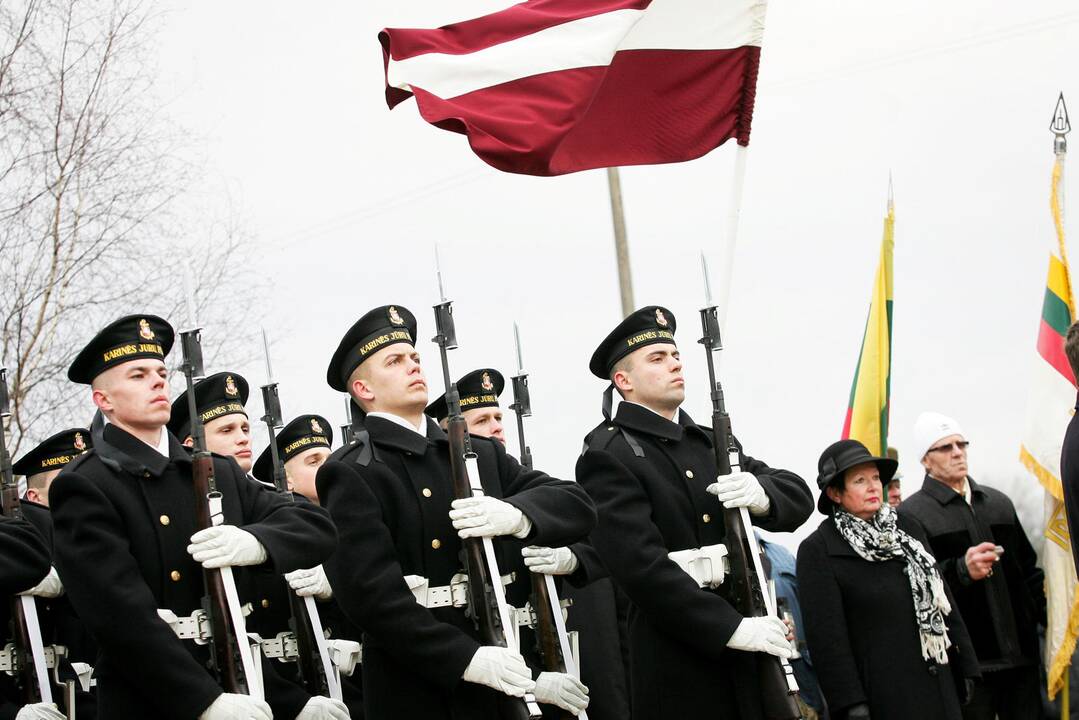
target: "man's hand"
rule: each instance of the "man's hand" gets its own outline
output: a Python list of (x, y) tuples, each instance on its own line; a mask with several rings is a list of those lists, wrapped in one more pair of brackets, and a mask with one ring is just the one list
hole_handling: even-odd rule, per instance
[(351, 717), (348, 709), (343, 702), (325, 697), (319, 696), (313, 696), (305, 705), (294, 720), (347, 720)]
[(286, 581), (299, 597), (314, 597), (319, 600), (326, 601), (333, 597), (332, 588), (321, 564), (313, 568), (297, 570), (284, 574)]
[(54, 703), (42, 703), (28, 704), (19, 709), (15, 716), (15, 720), (67, 720), (67, 716), (59, 711)]
[(728, 648), (753, 652), (764, 652), (782, 658), (790, 658), (793, 653), (792, 647), (787, 638), (788, 629), (785, 623), (775, 616), (766, 616), (762, 617), (752, 617), (743, 619), (727, 643)]
[(454, 500), (451, 504), (450, 518), (453, 526), (461, 538), (513, 535), (523, 539), (531, 529), (531, 523), (518, 508), (504, 501), (489, 496), (478, 496)]
[(530, 546), (522, 549), (522, 554), (526, 567), (533, 573), (553, 575), (568, 575), (574, 573), (579, 566), (578, 558), (568, 547), (553, 548), (537, 546)]
[(849, 708), (846, 713), (846, 720), (870, 720), (870, 713), (868, 705), (864, 703), (860, 703)]
[(1000, 559), (995, 550), (995, 545), (991, 542), (984, 542), (967, 549), (965, 556), (965, 561), (969, 577), (974, 581), (978, 581), (992, 575), (994, 564)]
[(221, 525), (199, 531), (192, 536), (187, 551), (194, 559), (206, 568), (218, 568), (226, 566), (236, 566), (257, 565), (266, 561), (268, 556), (267, 551), (254, 535), (233, 525)]
[(35, 586), (19, 594), (47, 598), (55, 598), (63, 594), (64, 589), (56, 570), (55, 567), (50, 567), (49, 573)]
[(484, 685), (511, 696), (520, 697), (535, 689), (536, 685), (531, 678), (531, 672), (521, 655), (504, 647), (494, 646), (480, 646), (462, 675), (465, 681)]
[(198, 720), (272, 720), (272, 712), (268, 704), (247, 695), (223, 693), (200, 715)]
[(557, 706), (576, 716), (589, 706), (588, 688), (576, 678), (565, 673), (549, 672), (542, 672), (536, 679), (534, 695), (538, 702)]
[(706, 491), (717, 496), (724, 506), (729, 509), (745, 507), (754, 515), (766, 515), (771, 507), (767, 494), (755, 476), (751, 473), (743, 471), (719, 476), (716, 482), (706, 487)]

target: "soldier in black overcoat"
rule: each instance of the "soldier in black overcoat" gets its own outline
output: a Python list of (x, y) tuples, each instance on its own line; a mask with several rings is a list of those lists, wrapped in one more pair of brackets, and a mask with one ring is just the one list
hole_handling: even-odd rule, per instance
[(791, 650), (785, 625), (776, 617), (745, 618), (723, 594), (717, 554), (710, 578), (692, 578), (670, 553), (712, 548), (724, 541), (723, 507), (747, 507), (756, 527), (775, 532), (795, 531), (812, 512), (812, 496), (804, 480), (789, 471), (772, 468), (760, 461), (740, 453), (741, 472), (717, 478), (712, 429), (697, 425), (681, 407), (685, 397), (681, 358), (674, 339), (676, 320), (668, 309), (651, 305), (632, 313), (605, 338), (593, 355), (589, 366), (594, 375), (610, 380), (623, 399), (614, 417), (592, 429), (576, 468), (577, 479), (595, 501), (600, 519), (591, 539), (611, 575), (629, 598), (628, 625), (631, 707), (634, 720), (663, 720), (676, 717), (761, 718), (757, 665), (758, 652), (789, 658)]
[(162, 319), (149, 315), (134, 315), (113, 322), (92, 339), (71, 364), (68, 375), (73, 382), (91, 385), (99, 413), (91, 427), (94, 448), (66, 466), (50, 491), (54, 520), (55, 562), (74, 607), (100, 644), (96, 669), (99, 715), (114, 720), (149, 717), (178, 720), (269, 719), (270, 707), (250, 696), (225, 693), (208, 669), (208, 648), (179, 639), (157, 611), (163, 608), (183, 618), (202, 606), (204, 567), (272, 564), (277, 574), (317, 564), (335, 549), (335, 531), (327, 515), (315, 506), (297, 506), (245, 475), (232, 459), (212, 457), (225, 523), (196, 533), (196, 502), (205, 501), (193, 494), (191, 453), (164, 427), (170, 415), (164, 358), (173, 343), (173, 329)]
[[(410, 587), (428, 599), (439, 593), (422, 593), (422, 588), (447, 588), (462, 569), (460, 537), (511, 537), (530, 543), (559, 547), (579, 540), (591, 530), (596, 516), (591, 501), (575, 483), (553, 479), (540, 471), (525, 471), (497, 441), (475, 438), (473, 444), (486, 497), (455, 502), (449, 468), (449, 443), (445, 432), (423, 414), (429, 394), (415, 345), (416, 318), (402, 306), (383, 306), (363, 315), (345, 335), (331, 361), (326, 378), (333, 389), (349, 392), (364, 414), (364, 432), (321, 467), (317, 477), (318, 496), (336, 521), (342, 542), (325, 567), (341, 608), (364, 632), (363, 671), (366, 715), (373, 720), (405, 718), (496, 719), (498, 692), (519, 696), (534, 689), (529, 668), (515, 650), (483, 645), (463, 606), (420, 604)], [(496, 541), (500, 569), (512, 566), (511, 549)]]

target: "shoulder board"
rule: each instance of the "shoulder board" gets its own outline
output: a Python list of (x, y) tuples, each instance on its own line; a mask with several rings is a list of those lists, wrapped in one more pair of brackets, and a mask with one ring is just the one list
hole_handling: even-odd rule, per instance
[(611, 423), (606, 423), (595, 428), (585, 439), (582, 455), (589, 450), (598, 451), (607, 450), (615, 438), (619, 437), (623, 438), (635, 456), (641, 458), (645, 457), (644, 451), (637, 439), (626, 430)]
[(365, 468), (374, 460), (379, 460), (378, 454), (371, 441), (369, 433), (364, 430), (357, 430), (355, 435), (351, 442), (339, 448), (331, 454), (327, 461), (337, 461), (345, 463), (353, 463)]
[(70, 461), (63, 467), (62, 472), (72, 471), (78, 468), (81, 464), (85, 462), (92, 456), (96, 456), (95, 449), (91, 448), (89, 449)]

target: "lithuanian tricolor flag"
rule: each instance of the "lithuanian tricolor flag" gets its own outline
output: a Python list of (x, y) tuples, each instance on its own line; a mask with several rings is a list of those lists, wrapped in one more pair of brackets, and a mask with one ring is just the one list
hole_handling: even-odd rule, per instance
[(1050, 202), (1057, 238), (1056, 250), (1050, 253), (1047, 285), (1042, 306), (1024, 436), (1020, 451), (1020, 460), (1034, 474), (1045, 490), (1046, 541), (1042, 559), (1045, 572), (1048, 607), (1048, 625), (1046, 633), (1046, 658), (1048, 693), (1051, 699), (1063, 688), (1079, 632), (1079, 600), (1060, 476), (1060, 457), (1064, 434), (1074, 408), (1076, 396), (1075, 379), (1064, 351), (1065, 336), (1074, 316), (1073, 298), (1066, 257), (1060, 197), (1061, 178), (1063, 170), (1062, 155), (1058, 155), (1053, 171)]
[(882, 457), (886, 453), (890, 403), (890, 380), (892, 337), (893, 306), (894, 205), (890, 197), (885, 221), (879, 261), (870, 306), (842, 433), (842, 439), (852, 438), (860, 441), (874, 454)]

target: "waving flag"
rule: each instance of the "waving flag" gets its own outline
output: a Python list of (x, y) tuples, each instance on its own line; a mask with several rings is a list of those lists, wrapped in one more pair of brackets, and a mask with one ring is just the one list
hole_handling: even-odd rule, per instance
[(387, 102), (391, 108), (414, 94), (421, 117), (437, 127), (465, 134), (477, 156), (502, 171), (535, 175), (556, 175), (599, 167), (676, 162), (698, 158), (731, 138), (748, 145), (766, 4), (765, 0), (529, 0), (496, 13), (436, 29), (386, 29), (379, 35), (384, 51)]
[(879, 260), (870, 307), (842, 434), (842, 439), (852, 438), (861, 441), (872, 453), (883, 457), (887, 449), (888, 424), (890, 405), (890, 381), (892, 338), (893, 298), (894, 204), (889, 200)]

